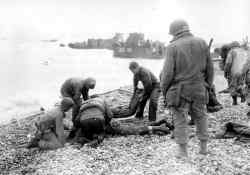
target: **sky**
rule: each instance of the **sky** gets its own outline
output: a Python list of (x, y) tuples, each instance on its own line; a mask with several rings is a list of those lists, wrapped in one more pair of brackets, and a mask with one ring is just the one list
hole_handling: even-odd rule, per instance
[(92, 37), (108, 38), (113, 36), (117, 32), (125, 33), (134, 32), (143, 32), (147, 38), (168, 42), (171, 38), (168, 33), (170, 23), (175, 19), (183, 18), (189, 23), (191, 30), (194, 34), (207, 40), (213, 37), (216, 43), (228, 42), (235, 40), (241, 40), (245, 37), (250, 35), (250, 1), (246, 0), (152, 0), (21, 0), (0, 0), (0, 37), (11, 39), (15, 41), (25, 41), (45, 39), (61, 39), (79, 41)]

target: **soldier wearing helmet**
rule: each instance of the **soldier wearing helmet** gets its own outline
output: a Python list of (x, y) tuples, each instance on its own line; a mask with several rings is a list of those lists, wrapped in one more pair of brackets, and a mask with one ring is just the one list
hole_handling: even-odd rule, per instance
[(189, 24), (183, 20), (176, 20), (170, 24), (169, 32), (173, 37), (173, 39), (167, 47), (167, 53), (161, 76), (161, 88), (165, 99), (166, 105), (172, 112), (174, 119), (174, 124), (175, 128), (174, 133), (176, 141), (179, 147), (178, 157), (187, 157), (188, 125), (187, 114), (190, 113), (197, 126), (197, 135), (200, 141), (200, 154), (207, 154), (207, 145), (208, 133), (207, 128), (206, 105), (208, 102), (207, 87), (212, 87), (213, 81), (213, 64), (211, 60), (208, 45), (204, 40), (194, 36), (190, 32)]
[(230, 50), (228, 52), (226, 56), (224, 68), (224, 75), (225, 77), (228, 81), (229, 88), (228, 88), (230, 93), (233, 100), (233, 105), (237, 105), (237, 98), (239, 97), (241, 98), (241, 102), (245, 102), (245, 92), (244, 87), (245, 89), (245, 83), (246, 73), (249, 69), (247, 65), (248, 63), (249, 56), (249, 52), (243, 48), (241, 48), (239, 42), (235, 41), (229, 44), (229, 46)]
[(79, 111), (82, 102), (81, 95), (84, 101), (85, 100), (89, 99), (89, 94), (88, 96), (89, 89), (94, 89), (96, 84), (96, 80), (94, 78), (90, 78), (90, 77), (86, 79), (78, 78), (70, 78), (66, 80), (63, 84), (61, 88), (61, 95), (64, 97), (71, 97), (75, 104), (73, 108), (72, 115), (72, 120), (74, 124), (75, 117), (78, 115)]
[(27, 147), (30, 148), (35, 147), (39, 147), (39, 148), (44, 150), (51, 149), (56, 149), (64, 146), (65, 140), (64, 131), (63, 120), (65, 117), (65, 112), (66, 112), (72, 107), (73, 107), (74, 103), (72, 99), (67, 97), (62, 100), (60, 105), (48, 111), (40, 117), (38, 119), (35, 123), (37, 130), (35, 136), (30, 142)]

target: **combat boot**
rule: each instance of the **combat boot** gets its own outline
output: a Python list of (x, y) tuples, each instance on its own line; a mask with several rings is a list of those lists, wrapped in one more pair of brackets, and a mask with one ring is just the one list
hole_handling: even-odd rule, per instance
[(247, 100), (246, 99), (245, 95), (242, 95), (241, 98), (241, 103), (243, 103)]
[(232, 106), (233, 105), (237, 105), (237, 96), (232, 96), (233, 102)]
[(188, 156), (187, 148), (187, 144), (180, 144), (179, 143), (178, 152), (176, 156), (178, 158), (187, 158)]
[(208, 153), (207, 150), (207, 141), (200, 141), (200, 152), (198, 153), (205, 155)]

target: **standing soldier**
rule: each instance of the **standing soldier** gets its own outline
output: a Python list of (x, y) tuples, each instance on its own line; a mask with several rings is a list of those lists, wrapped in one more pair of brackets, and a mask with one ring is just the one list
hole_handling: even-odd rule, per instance
[(137, 112), (135, 117), (141, 119), (143, 118), (143, 115), (144, 109), (148, 99), (150, 99), (149, 106), (149, 120), (151, 121), (155, 121), (156, 119), (156, 113), (158, 104), (158, 100), (160, 92), (160, 88), (159, 83), (157, 79), (153, 74), (152, 72), (145, 68), (141, 66), (136, 62), (131, 62), (129, 66), (129, 68), (134, 75), (134, 93), (136, 92), (137, 88), (138, 82), (141, 81), (144, 87), (144, 91), (142, 99), (139, 104)]
[(229, 88), (233, 101), (233, 105), (237, 105), (237, 97), (239, 97), (241, 98), (241, 102), (245, 102), (245, 95), (244, 91), (245, 83), (245, 79), (246, 73), (248, 68), (246, 67), (249, 55), (248, 51), (243, 48), (241, 48), (239, 43), (238, 42), (234, 42), (230, 45), (232, 45), (231, 49), (228, 54), (225, 62), (224, 73), (225, 71), (225, 75), (229, 80), (230, 78)]
[(208, 128), (206, 112), (206, 105), (208, 102), (208, 93), (206, 88), (207, 86), (212, 87), (213, 81), (213, 64), (210, 57), (208, 46), (204, 40), (193, 36), (190, 32), (187, 22), (183, 20), (176, 20), (170, 24), (169, 34), (173, 35), (173, 39), (167, 48), (167, 53), (161, 77), (161, 86), (167, 107), (169, 107), (173, 115), (175, 128), (174, 133), (176, 141), (179, 147), (179, 149), (177, 157), (188, 157), (187, 151), (188, 133), (187, 125), (188, 123), (188, 113), (190, 113), (195, 121), (197, 131), (197, 135), (200, 141), (200, 154), (206, 154), (207, 152)]

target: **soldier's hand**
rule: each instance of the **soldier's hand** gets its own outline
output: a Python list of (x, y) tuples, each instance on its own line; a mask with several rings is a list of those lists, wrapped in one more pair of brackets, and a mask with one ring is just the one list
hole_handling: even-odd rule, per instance
[(163, 102), (164, 104), (165, 109), (167, 106), (167, 102), (166, 98), (164, 98)]

